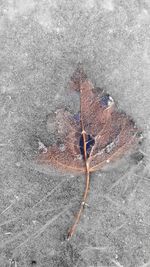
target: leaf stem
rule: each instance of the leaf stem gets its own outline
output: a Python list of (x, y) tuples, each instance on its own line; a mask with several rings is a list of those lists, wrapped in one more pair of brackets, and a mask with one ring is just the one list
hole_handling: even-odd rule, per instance
[(76, 216), (75, 222), (74, 223), (68, 232), (67, 240), (68, 238), (68, 240), (72, 237), (75, 232), (76, 229), (81, 217), (82, 213), (84, 209), (88, 193), (89, 189), (90, 179), (90, 174), (88, 164), (86, 167), (86, 185), (82, 201), (80, 205), (80, 208)]

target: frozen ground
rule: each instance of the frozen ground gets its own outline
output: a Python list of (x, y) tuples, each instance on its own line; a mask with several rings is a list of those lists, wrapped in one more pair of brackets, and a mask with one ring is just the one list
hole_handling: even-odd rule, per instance
[[(0, 151), (1, 155), (0, 182), (0, 267), (28, 267), (32, 266), (47, 267), (150, 267), (150, 175), (149, 171), (150, 159), (149, 153), (150, 149), (150, 47), (150, 2), (146, 0), (103, 0), (69, 1), (43, 0), (39, 1), (29, 0), (0, 0), (0, 8), (0, 63)], [(90, 192), (88, 202), (89, 206), (85, 211), (75, 236), (68, 242), (64, 237), (67, 230), (73, 221), (74, 213), (78, 208), (84, 186), (84, 176), (61, 175), (49, 170), (40, 168), (32, 163), (37, 150), (37, 141), (39, 137), (46, 145), (52, 143), (55, 136), (46, 130), (46, 117), (56, 108), (64, 106), (75, 108), (77, 104), (76, 99), (69, 95), (68, 81), (76, 66), (79, 61), (82, 62), (89, 77), (94, 83), (110, 92), (120, 108), (130, 114), (143, 131), (144, 137), (144, 142), (138, 149), (145, 155), (141, 161), (135, 159), (135, 155), (126, 157), (108, 168), (92, 175)]]

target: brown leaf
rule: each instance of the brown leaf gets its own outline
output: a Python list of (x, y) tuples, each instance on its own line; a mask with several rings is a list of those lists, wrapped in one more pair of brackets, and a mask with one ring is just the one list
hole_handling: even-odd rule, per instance
[(41, 153), (37, 159), (39, 163), (50, 164), (65, 171), (67, 170), (73, 172), (80, 173), (86, 173), (86, 186), (82, 203), (74, 224), (70, 230), (68, 236), (71, 237), (75, 230), (78, 223), (85, 204), (89, 187), (89, 177), (91, 172), (101, 169), (106, 164), (121, 157), (130, 147), (138, 142), (139, 138), (139, 131), (132, 119), (124, 113), (118, 111), (112, 98), (109, 94), (104, 94), (102, 91), (100, 97), (94, 90), (92, 83), (87, 78), (86, 74), (85, 74), (81, 65), (80, 64), (71, 79), (71, 88), (79, 92), (80, 94), (80, 109), (79, 113), (73, 116), (67, 111), (61, 109), (56, 112), (56, 119), (58, 131), (62, 143), (54, 145), (48, 148), (46, 153)]

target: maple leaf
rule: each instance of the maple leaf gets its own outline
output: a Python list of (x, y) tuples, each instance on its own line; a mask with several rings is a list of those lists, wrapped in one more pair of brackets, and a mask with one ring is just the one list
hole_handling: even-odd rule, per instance
[(49, 164), (57, 167), (62, 170), (66, 171), (67, 170), (73, 172), (86, 174), (86, 184), (81, 205), (76, 217), (75, 222), (67, 234), (69, 239), (74, 233), (85, 205), (89, 189), (90, 177), (90, 173), (100, 169), (105, 165), (114, 160), (121, 157), (133, 144), (137, 144), (139, 140), (140, 132), (132, 119), (123, 112), (118, 111), (113, 99), (110, 95), (103, 92), (99, 95), (94, 89), (93, 85), (87, 78), (81, 65), (79, 64), (77, 69), (71, 78), (71, 85), (72, 89), (78, 91), (80, 94), (80, 111), (73, 116), (67, 111), (60, 109), (56, 111), (56, 120), (58, 132), (63, 143), (64, 144), (54, 144), (37, 157), (38, 163)]

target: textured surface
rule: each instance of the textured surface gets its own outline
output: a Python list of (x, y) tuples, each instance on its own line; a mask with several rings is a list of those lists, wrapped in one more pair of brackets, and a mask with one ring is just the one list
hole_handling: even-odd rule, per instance
[[(110, 267), (150, 267), (150, 176), (149, 172), (150, 114), (149, 104), (150, 100), (150, 56), (149, 52), (150, 42), (150, 6), (149, 1), (100, 1), (93, 0), (85, 1), (39, 1), (7, 0), (0, 3), (1, 10), (0, 25), (0, 51), (1, 55), (0, 90), (0, 180), (0, 267), (28, 267), (32, 266), (45, 267), (53, 266)], [(41, 169), (31, 162), (38, 148), (38, 143), (49, 145), (55, 141), (55, 126), (53, 116), (53, 111), (64, 106), (74, 111), (77, 109), (78, 98), (73, 94), (69, 94), (69, 87), (67, 83), (79, 61), (83, 63), (88, 76), (98, 86), (107, 90), (118, 103), (119, 107), (131, 115), (144, 132), (145, 140), (140, 148), (145, 156), (140, 162), (141, 156), (138, 152), (131, 157), (125, 158), (102, 171), (92, 175), (90, 192), (88, 204), (76, 235), (68, 242), (64, 240), (64, 234), (69, 226), (73, 213), (78, 207), (83, 190), (84, 176), (59, 175), (55, 170)]]

